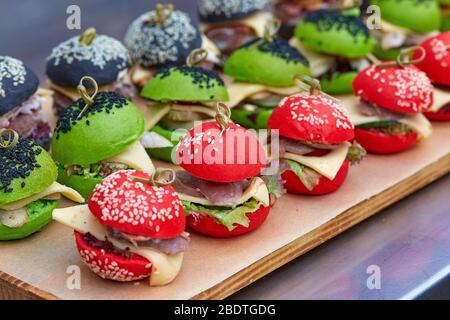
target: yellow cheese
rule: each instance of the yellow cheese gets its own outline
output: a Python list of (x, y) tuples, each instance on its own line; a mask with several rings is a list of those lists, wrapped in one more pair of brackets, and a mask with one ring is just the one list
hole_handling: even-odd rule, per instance
[[(232, 207), (235, 207), (244, 203), (253, 198), (258, 201), (262, 203), (264, 206), (268, 206), (270, 203), (269, 193), (267, 187), (262, 179), (258, 177), (254, 177), (251, 182), (249, 186), (245, 191), (239, 200), (236, 201)], [(209, 206), (220, 206), (210, 202), (208, 199), (204, 198), (189, 196), (190, 195), (179, 194), (180, 200), (192, 202), (198, 204)], [(225, 206), (229, 208), (229, 205)]]
[(400, 32), (406, 35), (410, 34), (414, 33), (413, 32), (407, 29), (393, 24), (383, 19), (381, 20), (382, 24), (382, 30), (381, 28), (382, 33), (389, 33), (396, 32)]
[(37, 92), (35, 93), (39, 96), (44, 98), (47, 97), (52, 97), (54, 93), (53, 91), (48, 89), (42, 88), (38, 88)]
[(207, 60), (215, 63), (219, 63), (220, 62), (219, 57), (221, 54), (220, 50), (217, 47), (206, 35), (202, 34), (202, 48), (206, 50), (208, 52), (207, 59)]
[(434, 102), (432, 108), (428, 111), (432, 112), (436, 112), (440, 110), (441, 108), (450, 103), (450, 90), (443, 90), (435, 87), (434, 92)]
[(124, 250), (128, 248), (132, 252), (142, 256), (149, 260), (152, 264), (152, 273), (150, 279), (150, 286), (159, 286), (169, 284), (177, 275), (181, 268), (183, 257), (183, 253), (179, 253), (174, 255), (167, 255), (150, 248), (139, 248), (135, 247), (129, 243), (109, 237), (105, 226), (101, 225), (95, 217), (91, 213), (87, 205), (83, 205), (61, 209), (55, 209), (53, 213), (53, 219), (83, 234), (89, 233), (99, 240), (105, 240), (106, 238), (117, 248)]
[[(273, 16), (269, 13), (265, 12), (257, 12), (244, 19), (237, 21), (249, 27), (254, 30), (258, 37), (263, 37), (264, 35), (265, 30), (265, 26), (268, 20)], [(214, 26), (214, 24), (203, 23), (202, 22), (201, 27), (202, 32), (204, 32)], [(232, 23), (231, 21), (230, 24)]]
[(286, 152), (283, 156), (284, 159), (292, 160), (304, 165), (314, 170), (332, 181), (336, 176), (343, 163), (347, 156), (348, 151), (351, 143), (345, 142), (335, 149), (331, 150), (328, 154), (320, 157), (315, 157), (298, 155)]
[[(342, 101), (342, 105), (347, 111), (352, 122), (356, 126), (361, 125), (366, 123), (382, 121), (385, 120), (377, 116), (367, 116), (360, 113), (357, 106), (359, 102), (359, 98), (352, 96), (346, 95), (348, 96), (339, 96), (338, 98)], [(397, 120), (399, 122), (407, 125), (413, 130), (419, 134), (419, 138), (422, 139), (427, 137), (431, 135), (432, 131), (432, 125), (426, 118), (423, 114), (419, 113), (420, 114), (405, 114), (404, 118)]]
[(82, 203), (84, 202), (84, 199), (79, 193), (72, 189), (56, 182), (53, 183), (53, 184), (43, 191), (41, 192), (21, 200), (4, 205), (0, 207), (0, 209), (10, 211), (19, 209), (24, 207), (30, 203), (41, 199), (46, 198), (52, 197), (56, 195), (63, 195), (67, 198), (75, 202)]
[(169, 113), (171, 108), (169, 104), (165, 104), (153, 103), (155, 104), (150, 104), (142, 110), (143, 115), (145, 120), (145, 131), (148, 131), (154, 127), (163, 117)]
[(299, 88), (294, 86), (288, 87), (274, 87), (257, 84), (254, 84), (242, 82), (233, 82), (227, 87), (230, 99), (227, 104), (231, 109), (247, 98), (255, 94), (263, 92), (268, 92), (285, 96), (288, 96), (299, 92)]
[(136, 142), (129, 146), (125, 151), (118, 155), (113, 157), (106, 160), (106, 162), (110, 162), (121, 163), (126, 165), (134, 169), (145, 172), (151, 174), (155, 173), (155, 168), (150, 158), (144, 148), (138, 140)]
[(153, 76), (157, 69), (153, 68), (144, 68), (138, 65), (137, 65), (135, 66), (134, 66), (131, 72), (131, 74), (130, 81), (140, 87), (144, 86)]
[[(77, 89), (75, 88), (68, 88), (59, 86), (55, 84), (51, 81), (49, 79), (49, 87), (55, 91), (56, 91), (71, 99), (73, 101), (80, 99), (80, 95)], [(99, 87), (98, 91), (100, 92), (107, 91), (109, 87), (110, 86), (107, 85)]]
[(290, 45), (299, 50), (305, 57), (308, 60), (311, 73), (315, 78), (323, 74), (333, 66), (335, 62), (335, 57), (328, 55), (319, 53), (311, 50), (307, 48), (295, 37), (294, 37), (289, 40)]

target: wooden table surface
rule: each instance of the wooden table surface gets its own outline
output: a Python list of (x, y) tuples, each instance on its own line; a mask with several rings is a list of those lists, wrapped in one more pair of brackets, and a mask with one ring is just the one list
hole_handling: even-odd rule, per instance
[[(443, 178), (329, 242), (292, 262), (231, 297), (233, 299), (390, 299), (427, 297), (450, 299), (449, 283), (450, 265), (450, 207), (449, 203), (450, 175)], [(81, 7), (82, 28), (96, 27), (99, 33), (104, 33), (122, 39), (129, 23), (141, 13), (153, 7), (157, 1), (140, 0), (0, 0), (0, 55), (11, 55), (24, 61), (44, 80), (44, 72), (45, 60), (52, 47), (71, 36), (79, 34), (80, 30), (67, 30), (66, 25), (66, 7), (71, 4), (77, 4)], [(369, 290), (366, 283), (369, 275), (366, 270), (370, 266), (380, 267), (382, 288)], [(178, 8), (191, 12), (195, 17), (196, 0), (179, 0), (174, 2)], [(374, 252), (369, 258), (363, 254), (369, 247)]]

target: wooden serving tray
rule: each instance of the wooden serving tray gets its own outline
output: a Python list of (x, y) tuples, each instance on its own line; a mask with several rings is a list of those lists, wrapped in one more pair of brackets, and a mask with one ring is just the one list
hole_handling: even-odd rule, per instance
[[(95, 275), (83, 265), (76, 251), (72, 230), (55, 222), (51, 223), (45, 230), (24, 240), (0, 243), (0, 299), (196, 299), (223, 299), (299, 256), (339, 234), (397, 201), (450, 172), (450, 123), (434, 123), (434, 131), (431, 137), (414, 148), (398, 155), (382, 156), (370, 155), (359, 164), (351, 167), (349, 176), (343, 187), (334, 194), (317, 197), (287, 195), (277, 202), (264, 225), (253, 233), (232, 239), (213, 239), (194, 234), (181, 271), (174, 282), (164, 287), (149, 287), (147, 281), (131, 283), (118, 283), (103, 280)], [(69, 290), (66, 285), (69, 275), (66, 271), (71, 264), (81, 267), (81, 290)]]

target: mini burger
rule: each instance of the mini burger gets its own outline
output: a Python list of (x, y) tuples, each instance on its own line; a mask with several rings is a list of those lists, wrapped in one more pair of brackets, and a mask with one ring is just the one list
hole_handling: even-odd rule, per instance
[(401, 0), (397, 1), (387, 0), (374, 0), (370, 3), (379, 7), (381, 14), (381, 29), (374, 28), (372, 32), (376, 42), (373, 53), (381, 60), (395, 60), (400, 53), (401, 49), (412, 46), (417, 45), (434, 32), (438, 31), (441, 25), (441, 15), (438, 2), (437, 0)]
[(218, 112), (215, 121), (205, 122), (191, 130), (181, 141), (177, 149), (178, 164), (187, 171), (178, 172), (173, 186), (180, 196), (187, 219), (187, 223), (194, 231), (213, 237), (231, 237), (247, 233), (259, 227), (267, 218), (270, 208), (269, 192), (263, 180), (258, 176), (266, 164), (265, 152), (256, 137), (245, 129), (229, 121), (230, 112), (227, 106), (223, 104), (218, 104)]
[(53, 214), (53, 219), (74, 229), (76, 245), (82, 261), (96, 274), (104, 279), (125, 282), (141, 280), (150, 277), (150, 286), (161, 286), (170, 283), (178, 274), (181, 268), (184, 252), (188, 248), (189, 235), (184, 232), (186, 220), (180, 200), (173, 188), (164, 181), (160, 181), (154, 175), (150, 177), (147, 173), (131, 170), (114, 172), (97, 185), (87, 205), (55, 210)]
[(422, 57), (415, 60), (410, 60), (409, 56), (413, 49), (403, 50), (396, 62), (382, 62), (371, 66), (360, 72), (353, 82), (353, 88), (356, 96), (360, 98), (359, 103), (347, 103), (346, 107), (355, 126), (355, 138), (369, 153), (384, 154), (396, 153), (409, 148), (413, 145), (431, 134), (431, 125), (421, 112), (427, 111), (433, 106), (433, 87), (426, 74), (413, 65), (422, 59), (425, 53), (422, 47), (421, 51)]
[[(416, 66), (426, 73), (435, 86), (433, 106), (423, 114), (430, 120), (443, 121), (450, 121), (450, 55), (450, 32), (444, 32), (426, 39), (420, 46), (424, 48), (426, 52), (425, 57)], [(418, 59), (421, 55), (420, 49), (414, 53), (413, 58)]]
[(442, 19), (440, 29), (442, 31), (450, 31), (450, 0), (439, 0), (440, 7), (442, 16)]
[(126, 79), (131, 63), (131, 59), (127, 50), (118, 40), (104, 35), (97, 35), (95, 28), (89, 28), (82, 35), (70, 38), (70, 39), (61, 43), (53, 49), (50, 55), (47, 59), (46, 72), (49, 79), (49, 87), (55, 91), (54, 98), (54, 111), (59, 116), (70, 104), (79, 99), (79, 95), (77, 90), (77, 86), (81, 78), (86, 75), (95, 78), (102, 91), (117, 92), (130, 99), (134, 96), (133, 88)]
[(124, 41), (130, 52), (135, 65), (131, 74), (131, 80), (138, 88), (142, 88), (153, 76), (156, 71), (163, 66), (170, 64), (179, 65), (184, 63), (191, 52), (195, 49), (201, 47), (208, 51), (208, 62), (204, 64), (211, 68), (215, 63), (219, 63), (219, 51), (209, 40), (202, 36), (197, 26), (191, 19), (188, 14), (182, 11), (175, 10), (173, 4), (157, 4), (154, 10), (143, 14), (131, 23), (126, 34)]
[(359, 17), (352, 15), (347, 15), (342, 12), (335, 10), (324, 10), (315, 11), (308, 14), (305, 17), (297, 26), (295, 30), (295, 37), (290, 40), (291, 45), (297, 48), (308, 59), (312, 76), (320, 80), (323, 91), (329, 94), (346, 94), (352, 92), (351, 82), (360, 70), (369, 65), (369, 61), (365, 57), (372, 51), (373, 41), (365, 24)]
[(354, 128), (345, 111), (341, 107), (337, 100), (321, 92), (319, 82), (315, 80), (305, 79), (310, 82), (310, 92), (299, 93), (285, 98), (273, 112), (268, 121), (268, 126), (274, 135), (278, 130), (279, 140), (279, 154), (274, 154), (273, 149), (271, 156), (272, 160), (280, 159), (282, 163), (287, 164), (287, 169), (282, 175), (287, 192), (297, 194), (320, 195), (326, 194), (336, 191), (343, 183), (347, 176), (350, 164), (357, 162), (365, 155), (365, 151), (356, 143), (351, 143), (354, 138)]
[[(85, 198), (89, 197), (96, 184), (100, 183), (103, 178), (116, 171), (128, 169), (135, 169), (151, 174), (155, 171), (151, 160), (138, 140), (144, 131), (144, 119), (137, 107), (123, 96), (115, 92), (103, 92), (97, 93), (98, 88), (94, 79), (89, 77), (83, 77), (78, 87), (82, 98), (76, 101), (63, 111), (56, 125), (52, 142), (52, 154), (58, 166), (58, 181), (73, 188), (82, 194)], [(84, 82), (89, 82), (94, 89), (93, 94), (89, 95), (85, 86)]]
[(268, 6), (269, 0), (198, 0), (198, 7), (200, 19), (203, 23), (201, 28), (207, 38), (211, 40), (224, 55), (228, 56), (235, 50), (245, 43), (255, 38), (264, 36), (264, 27), (267, 21), (272, 16), (268, 13), (262, 11)]
[(61, 194), (73, 201), (83, 203), (84, 199), (75, 191), (56, 182), (57, 176), (57, 168), (49, 154), (30, 139), (19, 137), (18, 133), (10, 129), (0, 129), (0, 241), (22, 239), (43, 229), (52, 219), (52, 213), (56, 206)]
[(38, 89), (39, 81), (36, 75), (22, 62), (14, 58), (6, 56), (0, 56), (0, 129), (8, 128), (14, 130), (23, 138), (30, 138), (45, 149), (49, 149), (51, 138), (51, 128), (44, 119), (41, 111), (43, 103), (51, 97), (44, 90)]
[(234, 122), (249, 128), (267, 128), (267, 120), (273, 110), (283, 98), (299, 91), (294, 84), (294, 75), (298, 74), (309, 75), (310, 73), (308, 61), (297, 49), (289, 45), (287, 41), (275, 36), (279, 28), (279, 20), (271, 20), (266, 26), (265, 37), (252, 40), (233, 52), (225, 64), (224, 73), (233, 79), (228, 87), (230, 98), (229, 105), (232, 110), (232, 118)]
[[(162, 68), (155, 75), (144, 87), (141, 92), (141, 96), (152, 101), (145, 112), (146, 124), (146, 130), (152, 129), (143, 135), (141, 142), (152, 157), (170, 162), (176, 158), (174, 152), (178, 143), (187, 131), (194, 126), (194, 122), (210, 120), (215, 117), (215, 102), (228, 100), (228, 93), (223, 81), (216, 72), (196, 66), (206, 58), (207, 52), (203, 49), (193, 51), (187, 60), (186, 64), (177, 66), (173, 65)], [(178, 131), (180, 128), (183, 132)]]

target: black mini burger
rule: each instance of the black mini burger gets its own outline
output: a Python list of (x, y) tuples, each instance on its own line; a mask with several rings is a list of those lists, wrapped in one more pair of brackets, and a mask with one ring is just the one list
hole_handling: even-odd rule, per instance
[(104, 279), (122, 282), (136, 281), (150, 277), (149, 284), (153, 286), (161, 286), (170, 283), (178, 274), (181, 268), (184, 252), (188, 249), (189, 235), (184, 232), (186, 220), (180, 200), (177, 194), (166, 179), (160, 175), (149, 175), (145, 173), (132, 170), (115, 172), (103, 180), (95, 189), (87, 205), (55, 210), (52, 217), (59, 222), (74, 229), (76, 245), (82, 261), (96, 274)]
[(54, 48), (47, 59), (46, 72), (49, 79), (49, 87), (55, 91), (54, 98), (54, 110), (59, 115), (73, 102), (79, 99), (79, 95), (76, 88), (80, 80), (84, 76), (89, 76), (95, 78), (102, 91), (118, 92), (128, 98), (132, 98), (134, 94), (132, 85), (127, 84), (127, 76), (132, 61), (126, 48), (120, 41), (105, 35), (97, 35), (95, 28), (89, 28), (83, 34), (71, 38), (61, 43)]
[(203, 23), (201, 28), (207, 38), (213, 42), (223, 54), (228, 55), (245, 43), (253, 39), (264, 35), (264, 29), (266, 22), (272, 15), (261, 11), (267, 7), (269, 0), (199, 0), (198, 5), (200, 19)]
[(49, 97), (42, 94), (43, 90), (38, 90), (39, 81), (36, 75), (21, 61), (8, 56), (0, 56), (0, 128), (7, 128), (15, 130), (20, 136), (31, 139), (41, 146), (47, 149), (49, 148), (51, 139), (51, 129), (47, 122), (45, 121), (41, 112), (42, 106)]

